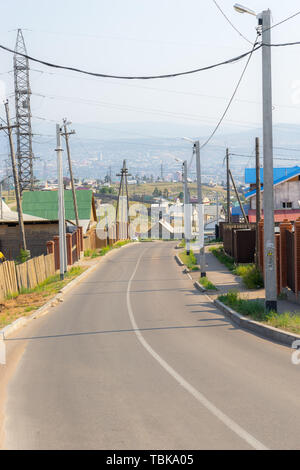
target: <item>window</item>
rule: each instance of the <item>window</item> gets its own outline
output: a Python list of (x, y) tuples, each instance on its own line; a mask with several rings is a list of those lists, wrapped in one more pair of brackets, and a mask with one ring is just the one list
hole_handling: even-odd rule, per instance
[(283, 208), (286, 209), (292, 209), (292, 202), (283, 202), (282, 205)]

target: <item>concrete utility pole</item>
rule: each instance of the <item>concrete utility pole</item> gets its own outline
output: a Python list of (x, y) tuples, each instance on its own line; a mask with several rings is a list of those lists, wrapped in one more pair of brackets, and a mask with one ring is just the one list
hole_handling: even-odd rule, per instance
[(262, 52), (263, 94), (263, 142), (264, 164), (264, 178), (263, 182), (264, 186), (264, 244), (265, 288), (265, 304), (268, 311), (277, 311), (277, 294), (276, 271), (275, 243), (274, 204), (273, 173), (273, 136), (272, 113), (272, 84), (271, 61), (271, 11), (265, 9), (259, 17), (259, 23), (262, 27)]
[(61, 134), (65, 137), (67, 153), (69, 169), (71, 183), (73, 199), (74, 211), (75, 215), (75, 219), (77, 227), (79, 227), (78, 205), (77, 204), (76, 194), (74, 180), (73, 174), (71, 157), (69, 141), (69, 136), (77, 133), (73, 130), (68, 132), (67, 127), (68, 124), (67, 119), (63, 119), (64, 129), (64, 133)]
[(261, 219), (261, 189), (260, 166), (260, 155), (259, 138), (257, 137), (255, 141), (256, 155), (256, 261), (255, 259), (257, 267), (259, 263), (260, 250), (259, 249), (259, 223)]
[(57, 154), (57, 162), (58, 184), (58, 208), (59, 230), (59, 242), (60, 264), (60, 279), (63, 280), (66, 270), (67, 272), (66, 257), (66, 244), (65, 221), (64, 193), (63, 180), (62, 155), (63, 150), (61, 144), (61, 135), (62, 131), (61, 127), (58, 123), (56, 126), (57, 142), (57, 146), (56, 150)]
[[(22, 208), (21, 200), (19, 179), (18, 172), (16, 166), (16, 160), (13, 141), (12, 133), (12, 129), (16, 127), (10, 125), (10, 120), (9, 105), (7, 100), (5, 106), (7, 125), (6, 127), (2, 126), (1, 125), (0, 130), (7, 131), (9, 139), (10, 150), (11, 156), (11, 161), (14, 181), (16, 201), (17, 203), (17, 208), (19, 225), (20, 237), (21, 244), (23, 250), (27, 251), (27, 247), (25, 233)], [(2, 206), (2, 199), (1, 201), (1, 208)]]
[(230, 205), (230, 186), (229, 163), (229, 150), (227, 147), (226, 152), (226, 163), (227, 181), (227, 222), (229, 223), (231, 222)]
[(265, 10), (258, 15), (250, 9), (239, 4), (235, 4), (233, 8), (240, 13), (248, 13), (258, 18), (258, 26), (257, 31), (262, 33), (262, 78), (263, 100), (263, 146), (264, 168), (264, 250), (265, 288), (265, 305), (267, 310), (277, 311), (277, 294), (276, 271), (275, 241), (274, 204), (273, 173), (273, 140), (272, 105), (272, 83), (271, 60), (271, 10)]
[(183, 166), (183, 171), (184, 193), (184, 226), (185, 230), (186, 248), (186, 252), (188, 256), (190, 253), (190, 221), (189, 202), (189, 198), (187, 182), (187, 168), (188, 166), (187, 161), (184, 161)]
[(196, 160), (197, 182), (198, 209), (198, 223), (199, 227), (198, 231), (199, 253), (199, 261), (201, 272), (201, 277), (206, 277), (206, 268), (205, 251), (204, 228), (204, 212), (203, 203), (202, 184), (201, 167), (200, 146), (200, 142), (196, 141), (194, 146), (196, 154)]

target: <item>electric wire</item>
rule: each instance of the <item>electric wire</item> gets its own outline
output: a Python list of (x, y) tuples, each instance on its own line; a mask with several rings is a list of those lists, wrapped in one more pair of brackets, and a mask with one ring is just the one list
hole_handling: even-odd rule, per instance
[(48, 67), (65, 70), (72, 71), (83, 74), (103, 78), (108, 78), (128, 80), (144, 80), (157, 79), (172, 78), (180, 76), (189, 75), (208, 70), (225, 65), (234, 63), (241, 60), (246, 57), (252, 54), (255, 50), (262, 48), (260, 44), (256, 45), (255, 49), (244, 53), (240, 55), (224, 61), (207, 66), (186, 71), (166, 74), (159, 75), (141, 76), (133, 76), (113, 75), (88, 71), (74, 67), (68, 66), (64, 66), (56, 64), (39, 59), (33, 57), (23, 53), (14, 51), (10, 48), (0, 44), (0, 49), (4, 50), (13, 54), (15, 54), (34, 62), (39, 63)]
[(217, 0), (213, 0), (213, 2), (218, 9), (228, 22), (235, 31), (246, 41), (252, 45), (252, 41), (251, 41), (240, 32), (230, 20), (219, 5), (216, 1)]
[(242, 73), (231, 97), (226, 108), (213, 131), (206, 141), (200, 146), (200, 150), (206, 146), (211, 140), (214, 136), (218, 130), (224, 119), (236, 95), (242, 81), (247, 69), (251, 59), (257, 43), (258, 35), (257, 35), (253, 45), (252, 50), (243, 69)]

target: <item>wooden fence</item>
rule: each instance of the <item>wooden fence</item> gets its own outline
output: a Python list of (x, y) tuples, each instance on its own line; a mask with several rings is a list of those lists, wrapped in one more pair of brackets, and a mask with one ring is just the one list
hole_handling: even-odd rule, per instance
[(0, 301), (2, 301), (10, 294), (15, 294), (20, 292), (24, 289), (32, 289), (56, 273), (54, 258), (54, 254), (49, 254), (45, 256), (44, 255), (31, 259), (23, 264), (17, 265), (12, 261), (7, 261), (1, 264), (0, 265)]

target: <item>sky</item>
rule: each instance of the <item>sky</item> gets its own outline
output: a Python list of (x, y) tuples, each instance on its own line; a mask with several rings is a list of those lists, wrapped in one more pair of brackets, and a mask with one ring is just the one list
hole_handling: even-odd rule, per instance
[[(88, 0), (84, 2), (76, 0), (44, 0), (40, 2), (15, 0), (3, 3), (1, 13), (2, 21), (0, 44), (14, 48), (17, 28), (22, 28), (29, 55), (46, 61), (96, 72), (120, 75), (149, 75), (179, 72), (220, 62), (250, 50), (252, 46), (235, 31), (222, 15), (212, 0)], [(34, 119), (54, 124), (66, 117), (74, 123), (119, 123), (138, 122), (168, 122), (188, 124), (209, 130), (213, 130), (224, 110), (239, 79), (246, 59), (240, 62), (193, 75), (162, 80), (128, 81), (89, 77), (70, 72), (51, 69), (39, 64), (31, 63), (32, 112)], [(300, 124), (300, 45), (282, 48), (272, 48), (274, 123), (289, 123)], [(241, 131), (261, 126), (262, 113), (261, 96), (261, 50), (253, 56), (235, 99), (220, 130)], [(247, 6), (258, 13), (267, 8), (271, 8), (273, 25), (300, 10), (299, 0), (244, 0)], [(220, 6), (233, 24), (251, 43), (255, 40), (257, 19), (253, 16), (237, 13), (233, 8), (234, 0), (217, 0)], [(272, 29), (272, 43), (299, 41), (300, 15)], [(0, 50), (0, 75), (13, 109), (14, 103), (13, 92), (12, 55)]]

